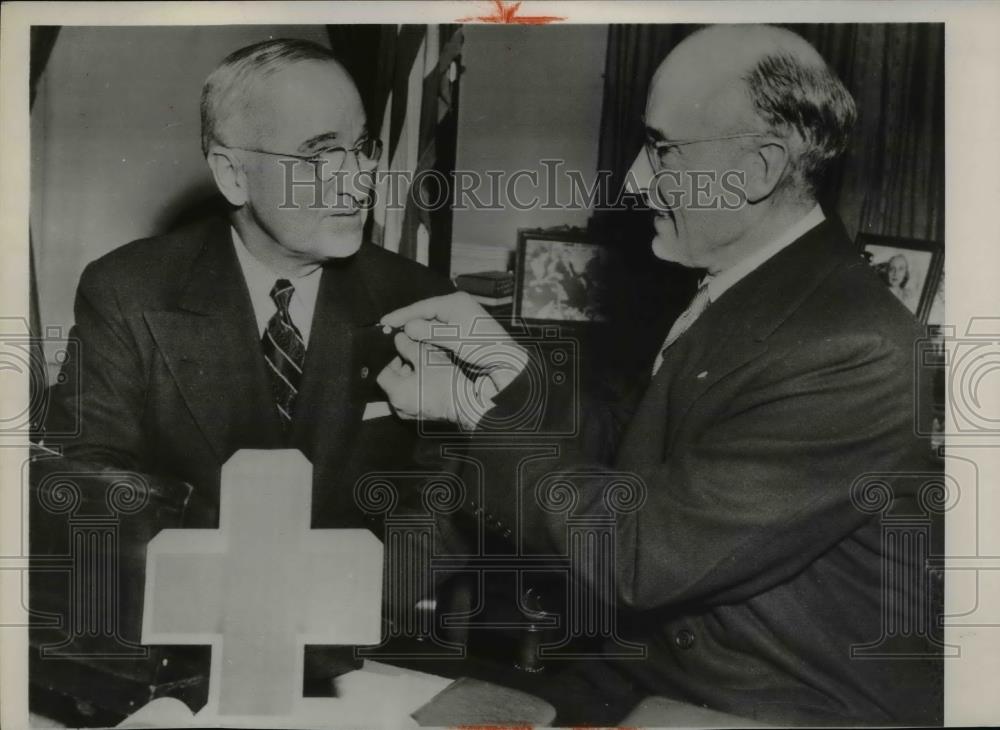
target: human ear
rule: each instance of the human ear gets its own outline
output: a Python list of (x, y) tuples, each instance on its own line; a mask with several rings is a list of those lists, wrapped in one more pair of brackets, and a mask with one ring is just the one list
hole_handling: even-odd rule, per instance
[(776, 138), (765, 138), (763, 142), (755, 147), (746, 157), (747, 164), (746, 168), (747, 176), (745, 190), (748, 202), (755, 203), (766, 198), (772, 194), (787, 172), (790, 160), (787, 146), (783, 141)]
[(206, 158), (217, 187), (230, 204), (238, 208), (243, 206), (247, 201), (248, 195), (246, 175), (240, 160), (228, 149), (214, 144), (210, 149)]

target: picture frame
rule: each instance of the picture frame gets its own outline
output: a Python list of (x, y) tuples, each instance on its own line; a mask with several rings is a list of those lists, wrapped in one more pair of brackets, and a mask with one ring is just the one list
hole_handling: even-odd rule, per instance
[(943, 250), (941, 243), (899, 237), (868, 234), (859, 234), (857, 239), (858, 247), (895, 296), (907, 307), (918, 321), (925, 324), (934, 298)]
[(514, 316), (528, 322), (537, 323), (553, 323), (576, 326), (605, 322), (607, 318), (604, 278), (603, 273), (610, 257), (607, 248), (593, 241), (584, 229), (567, 227), (555, 229), (518, 229), (514, 299)]
[(940, 328), (946, 324), (945, 299), (945, 257), (943, 253), (938, 259), (936, 269), (932, 276), (932, 280), (929, 287), (929, 298), (925, 322), (929, 328)]

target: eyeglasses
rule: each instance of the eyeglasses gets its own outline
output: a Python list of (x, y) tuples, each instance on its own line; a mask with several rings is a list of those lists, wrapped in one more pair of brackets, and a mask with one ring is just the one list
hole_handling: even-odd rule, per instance
[(323, 181), (327, 181), (342, 169), (347, 160), (348, 153), (353, 153), (359, 168), (365, 165), (371, 165), (378, 162), (381, 156), (383, 146), (381, 140), (374, 138), (366, 137), (350, 148), (338, 147), (331, 147), (311, 155), (304, 155), (282, 152), (277, 152), (254, 148), (224, 145), (229, 148), (271, 156), (295, 159), (311, 165), (314, 174)]
[(661, 170), (667, 166), (667, 156), (672, 148), (699, 143), (753, 137), (764, 137), (769, 135), (759, 132), (746, 132), (714, 137), (694, 138), (683, 140), (674, 140), (654, 141), (647, 138), (645, 148), (651, 165), (655, 171)]

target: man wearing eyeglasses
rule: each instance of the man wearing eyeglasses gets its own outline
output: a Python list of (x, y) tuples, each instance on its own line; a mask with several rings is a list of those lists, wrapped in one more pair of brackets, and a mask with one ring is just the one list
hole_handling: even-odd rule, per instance
[[(475, 449), (481, 463), (467, 491), (489, 501), (492, 527), (520, 536), (522, 550), (567, 554), (567, 512), (539, 506), (539, 490), (548, 483), (575, 494), (574, 521), (608, 518), (621, 472), (646, 486), (640, 505), (616, 514), (616, 560), (611, 580), (592, 570), (602, 562), (596, 557), (576, 577), (595, 586), (613, 584), (620, 617), (611, 650), (625, 640), (644, 645), (647, 657), (585, 662), (534, 686), (561, 707), (557, 724), (695, 725), (742, 724), (730, 716), (656, 713), (655, 703), (626, 717), (644, 698), (659, 696), (766, 722), (797, 725), (932, 724), (942, 721), (941, 646), (930, 638), (930, 597), (923, 560), (883, 538), (881, 516), (858, 488), (876, 473), (891, 492), (884, 506), (895, 514), (927, 514), (918, 502), (919, 479), (893, 480), (893, 474), (930, 475), (929, 445), (913, 435), (917, 404), (914, 361), (915, 321), (860, 258), (837, 222), (826, 217), (817, 202), (817, 189), (831, 163), (846, 147), (855, 115), (854, 101), (814, 49), (792, 32), (768, 26), (719, 27), (700, 30), (673, 49), (653, 77), (645, 111), (646, 141), (631, 170), (656, 211), (654, 251), (661, 257), (704, 272), (698, 292), (663, 340), (610, 463), (595, 463), (592, 455), (564, 438), (558, 458), (526, 458), (515, 448)], [(541, 433), (572, 425), (573, 402), (562, 409), (538, 404), (539, 394), (558, 400), (542, 363), (518, 371), (527, 356), (470, 298), (458, 293), (414, 304), (383, 318), (388, 325), (406, 327), (395, 339), (400, 355), (379, 377), (396, 408), (411, 417), (454, 421), (495, 441), (514, 416), (547, 406)], [(459, 349), (474, 326), (494, 336), (495, 362), (479, 358), (477, 381), (465, 371), (426, 366), (421, 348)], [(459, 403), (449, 395), (463, 386), (474, 396)], [(439, 323), (449, 326), (449, 338), (434, 337)], [(583, 432), (616, 433), (590, 425)]]
[[(64, 433), (79, 411), (82, 426), (79, 436), (49, 445), (60, 448), (77, 471), (128, 470), (148, 475), (150, 483), (182, 481), (193, 488), (180, 527), (209, 527), (218, 525), (220, 468), (239, 449), (298, 448), (313, 464), (313, 528), (380, 527), (360, 511), (352, 499), (355, 480), (364, 473), (410, 469), (420, 445), (414, 425), (393, 417), (375, 377), (394, 354), (392, 343), (374, 324), (388, 310), (453, 289), (447, 281), (423, 266), (362, 240), (371, 184), (358, 176), (376, 169), (381, 143), (368, 135), (362, 101), (352, 79), (326, 48), (301, 40), (272, 40), (235, 51), (208, 76), (201, 95), (202, 149), (217, 187), (230, 206), (229, 216), (208, 219), (174, 232), (123, 246), (89, 265), (81, 277), (75, 309), (75, 337), (79, 338), (79, 359), (65, 364), (64, 381), (54, 389), (49, 431)], [(306, 672), (316, 679), (329, 669), (322, 656), (307, 652)], [(141, 606), (141, 581), (121, 605)]]

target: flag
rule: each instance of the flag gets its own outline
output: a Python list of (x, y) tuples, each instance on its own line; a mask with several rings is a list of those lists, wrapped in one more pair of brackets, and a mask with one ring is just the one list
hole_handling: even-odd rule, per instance
[(447, 273), (450, 256), (451, 220), (450, 177), (455, 157), (458, 80), (463, 37), (460, 26), (435, 26), (400, 25), (383, 27), (377, 64), (377, 89), (374, 100), (378, 132), (383, 144), (383, 155), (372, 215), (371, 238), (376, 244)]

